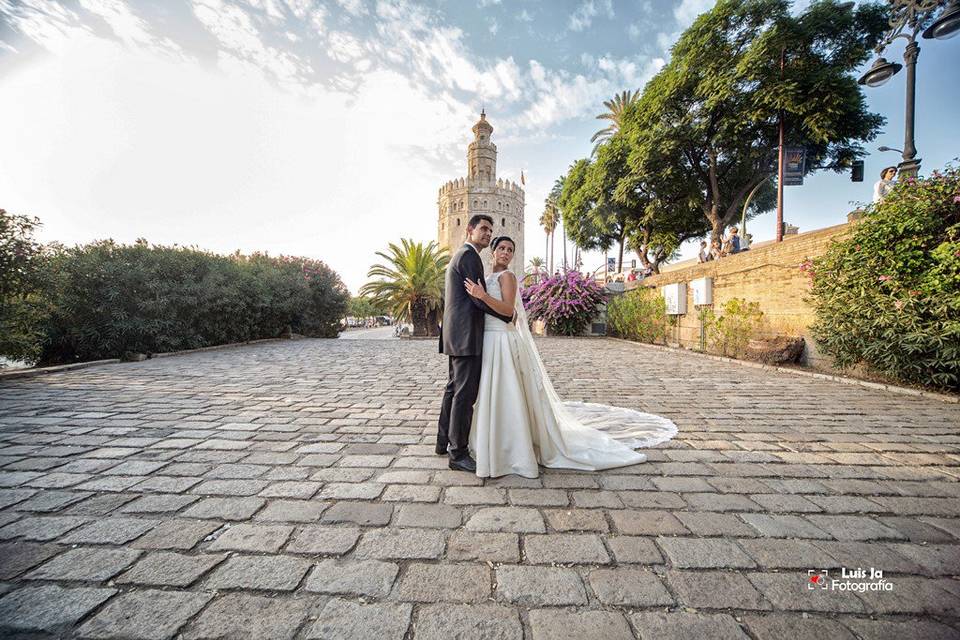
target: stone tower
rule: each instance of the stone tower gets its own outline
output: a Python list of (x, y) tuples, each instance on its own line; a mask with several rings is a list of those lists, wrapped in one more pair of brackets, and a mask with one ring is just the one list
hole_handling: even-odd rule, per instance
[[(510, 269), (522, 279), (525, 266), (524, 247), (524, 190), (515, 183), (498, 179), (496, 175), (497, 149), (491, 140), (493, 128), (486, 119), (485, 112), (481, 112), (480, 119), (472, 128), (474, 139), (467, 148), (467, 176), (448, 182), (440, 188), (438, 199), (438, 244), (454, 253), (466, 240), (466, 226), (471, 216), (477, 213), (489, 214), (494, 220), (494, 237), (504, 235), (511, 237), (516, 242), (516, 250)], [(488, 248), (481, 253), (488, 274), (492, 263), (492, 254)]]

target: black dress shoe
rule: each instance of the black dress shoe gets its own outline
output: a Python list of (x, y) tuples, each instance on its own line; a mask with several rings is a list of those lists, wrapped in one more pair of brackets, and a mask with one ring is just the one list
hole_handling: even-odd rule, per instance
[(435, 453), (438, 455), (446, 455), (448, 452), (448, 444), (446, 443), (437, 442), (435, 449)]
[(466, 455), (458, 459), (450, 459), (448, 466), (453, 470), (463, 471), (472, 473), (476, 473), (476, 464), (472, 457)]

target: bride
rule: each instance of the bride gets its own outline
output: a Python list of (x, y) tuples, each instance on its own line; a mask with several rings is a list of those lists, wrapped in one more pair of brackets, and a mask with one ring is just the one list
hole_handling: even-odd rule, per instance
[(509, 237), (495, 238), (491, 246), (494, 258), (493, 272), (485, 279), (486, 288), (468, 279), (464, 283), (467, 292), (504, 316), (516, 313), (516, 322), (510, 324), (490, 315), (485, 315), (480, 384), (468, 443), (475, 456), (478, 477), (492, 477), (513, 474), (535, 479), (538, 475), (538, 466), (583, 470), (598, 470), (643, 463), (647, 456), (633, 449), (652, 446), (670, 439), (678, 433), (675, 424), (665, 418), (628, 409), (588, 403), (562, 401), (554, 390), (532, 338), (519, 294), (517, 277), (508, 269), (516, 246)]

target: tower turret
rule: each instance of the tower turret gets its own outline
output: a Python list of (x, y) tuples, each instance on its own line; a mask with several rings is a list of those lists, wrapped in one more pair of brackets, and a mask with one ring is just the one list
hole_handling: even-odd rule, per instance
[(467, 153), (468, 167), (467, 175), (469, 180), (488, 182), (494, 182), (496, 174), (497, 147), (490, 141), (493, 128), (486, 119), (485, 111), (481, 111), (480, 120), (471, 128), (475, 136), (474, 141), (469, 144)]

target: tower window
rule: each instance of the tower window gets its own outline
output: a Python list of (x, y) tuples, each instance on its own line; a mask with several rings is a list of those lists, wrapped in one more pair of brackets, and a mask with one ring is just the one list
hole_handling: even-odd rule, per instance
[(461, 224), (461, 222), (459, 218), (457, 218), (456, 221), (457, 222), (457, 226), (460, 226)]
[(501, 218), (501, 226), (505, 226), (506, 224), (505, 218)]
[(475, 199), (473, 204), (474, 208), (478, 208), (479, 206), (479, 201)]

